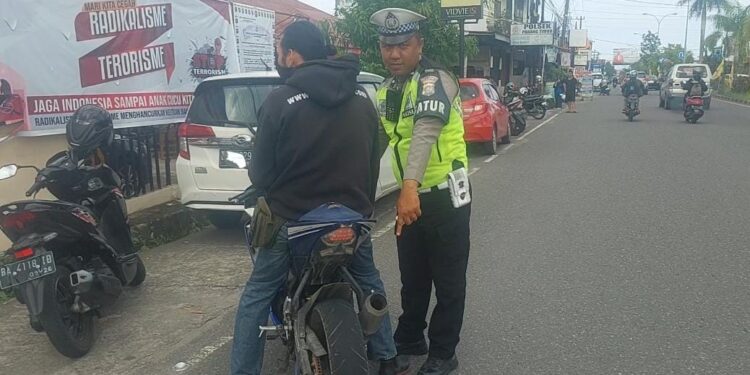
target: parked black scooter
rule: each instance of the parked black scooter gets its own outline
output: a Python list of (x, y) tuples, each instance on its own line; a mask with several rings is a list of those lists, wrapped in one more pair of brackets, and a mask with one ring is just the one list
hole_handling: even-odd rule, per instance
[(57, 350), (66, 357), (77, 358), (87, 354), (94, 342), (94, 317), (99, 314), (99, 309), (117, 299), (124, 285), (137, 286), (144, 281), (146, 274), (145, 266), (133, 249), (124, 198), (119, 190), (120, 178), (108, 166), (89, 167), (77, 162), (66, 152), (54, 156), (41, 171), (34, 167), (7, 165), (0, 168), (0, 179), (7, 179), (15, 176), (19, 169), (36, 169), (37, 175), (34, 185), (25, 193), (28, 198), (45, 188), (60, 200), (30, 200), (13, 202), (0, 207), (0, 228), (14, 243), (7, 252), (16, 262), (0, 266), (0, 288), (5, 289), (11, 288), (18, 301), (28, 307), (31, 327), (39, 332), (44, 331)]

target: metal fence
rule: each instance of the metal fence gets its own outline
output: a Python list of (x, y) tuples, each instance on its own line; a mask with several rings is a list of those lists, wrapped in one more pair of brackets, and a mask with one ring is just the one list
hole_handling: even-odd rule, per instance
[(119, 129), (115, 130), (115, 138), (112, 145), (105, 152), (108, 165), (112, 168), (121, 176), (123, 184), (123, 193), (128, 199), (169, 186), (176, 182), (175, 163), (179, 150), (179, 145), (177, 139), (177, 124)]

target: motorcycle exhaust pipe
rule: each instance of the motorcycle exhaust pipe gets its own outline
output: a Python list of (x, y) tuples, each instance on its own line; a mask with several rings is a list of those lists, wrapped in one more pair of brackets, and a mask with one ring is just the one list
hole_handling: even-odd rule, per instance
[(74, 294), (79, 297), (73, 307), (74, 311), (81, 313), (113, 303), (118, 298), (122, 291), (122, 284), (120, 280), (114, 276), (89, 272), (86, 270), (80, 270), (71, 273), (69, 277), (71, 286), (73, 287)]
[(377, 332), (385, 315), (388, 313), (388, 305), (386, 297), (384, 295), (377, 293), (373, 293), (366, 298), (360, 310), (359, 318), (362, 329), (365, 336), (369, 336)]

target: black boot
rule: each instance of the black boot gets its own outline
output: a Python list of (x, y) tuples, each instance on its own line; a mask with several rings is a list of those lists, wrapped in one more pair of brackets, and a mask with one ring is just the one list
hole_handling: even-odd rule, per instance
[(389, 360), (381, 361), (379, 371), (379, 375), (404, 375), (408, 373), (410, 365), (409, 361), (407, 359), (400, 356), (397, 356)]
[(458, 361), (455, 355), (449, 359), (442, 359), (434, 357), (429, 357), (419, 370), (418, 375), (447, 375), (453, 373), (458, 367)]
[(420, 340), (420, 341), (412, 343), (402, 343), (396, 342), (397, 354), (402, 355), (419, 356), (428, 354), (428, 347), (425, 339)]

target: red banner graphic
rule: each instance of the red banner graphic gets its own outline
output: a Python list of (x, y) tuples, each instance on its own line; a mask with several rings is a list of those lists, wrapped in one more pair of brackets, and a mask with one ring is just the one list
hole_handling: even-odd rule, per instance
[(171, 4), (154, 4), (130, 8), (78, 13), (75, 20), (76, 38), (81, 41), (112, 37), (110, 40), (79, 59), (79, 66), (81, 86), (86, 87), (165, 69), (168, 83), (175, 68), (175, 55), (173, 43), (149, 46), (154, 41), (173, 27)]

